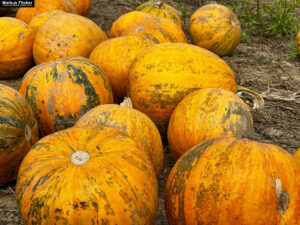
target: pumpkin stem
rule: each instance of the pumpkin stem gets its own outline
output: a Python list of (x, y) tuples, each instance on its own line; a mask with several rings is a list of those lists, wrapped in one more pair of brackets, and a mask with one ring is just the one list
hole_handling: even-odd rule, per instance
[(30, 141), (31, 137), (31, 129), (29, 125), (28, 124), (25, 126), (24, 133), (25, 139), (28, 141)]
[(119, 104), (121, 105), (119, 106), (126, 106), (132, 108), (133, 108), (132, 102), (130, 98), (129, 97), (125, 97), (123, 102)]
[(72, 164), (77, 165), (75, 166), (79, 166), (83, 165), (89, 161), (90, 157), (89, 153), (85, 151), (78, 150), (74, 152), (71, 156), (71, 160)]
[(161, 8), (163, 5), (163, 1), (161, 0), (155, 0), (155, 2), (154, 6), (157, 8)]
[(237, 92), (239, 93), (237, 93), (240, 97), (240, 92), (245, 92), (249, 94), (253, 97), (253, 102), (254, 104), (253, 109), (261, 109), (261, 110), (263, 109), (265, 104), (264, 105), (264, 100), (262, 96), (256, 92), (245, 87), (239, 86), (237, 88)]

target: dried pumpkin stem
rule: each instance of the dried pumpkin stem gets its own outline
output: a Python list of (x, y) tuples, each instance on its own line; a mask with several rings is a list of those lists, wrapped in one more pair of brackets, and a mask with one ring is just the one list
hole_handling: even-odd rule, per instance
[(155, 0), (155, 5), (153, 5), (157, 8), (161, 8), (163, 5), (163, 1), (161, 0)]
[(254, 104), (253, 109), (261, 109), (261, 110), (263, 109), (265, 104), (264, 105), (264, 100), (262, 96), (256, 92), (250, 89), (240, 86), (239, 87), (238, 85), (237, 90), (238, 95), (240, 92), (244, 92), (250, 94), (253, 98), (253, 102)]
[(130, 98), (129, 97), (125, 97), (122, 103), (120, 103), (120, 106), (126, 106), (132, 108), (133, 108), (132, 102)]

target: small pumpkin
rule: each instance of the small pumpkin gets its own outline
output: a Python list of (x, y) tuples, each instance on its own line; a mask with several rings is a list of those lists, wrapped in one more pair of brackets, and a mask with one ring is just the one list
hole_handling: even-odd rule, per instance
[(193, 13), (190, 19), (189, 24), (189, 32), (191, 37), (192, 43), (199, 46), (207, 49), (219, 55), (219, 56), (230, 55), (234, 50), (240, 42), (241, 32), (240, 24), (236, 16), (230, 9), (225, 6), (218, 4), (209, 4), (201, 7)]
[(10, 17), (1, 17), (0, 20), (0, 79), (7, 79), (16, 78), (21, 76), (33, 65), (32, 52), (33, 43), (34, 39), (34, 35), (31, 29), (22, 21), (18, 19)]
[(92, 108), (100, 104), (113, 103), (113, 97), (110, 84), (106, 75), (102, 72), (98, 66), (88, 59), (81, 57), (70, 57), (59, 60), (55, 60), (35, 66), (26, 73), (20, 86), (19, 91), (27, 100), (30, 104), (34, 112), (39, 125), (41, 136), (43, 136), (73, 126), (79, 118)]
[(24, 224), (83, 224), (87, 225), (98, 224), (145, 224), (154, 225), (158, 206), (158, 189), (157, 180), (150, 161), (143, 150), (138, 148), (133, 140), (115, 128), (98, 126), (94, 126), (70, 128), (45, 137), (35, 144), (24, 159), (20, 167), (16, 188), (16, 197)]
[(120, 100), (127, 96), (128, 71), (130, 66), (134, 59), (141, 51), (154, 44), (151, 40), (135, 36), (127, 36), (125, 37), (119, 37), (107, 40), (99, 44), (92, 52), (89, 59), (99, 66), (108, 77), (112, 86), (114, 97), (118, 97)]
[(140, 21), (135, 24), (132, 25), (122, 32), (121, 36), (138, 36), (142, 37), (147, 38), (153, 41), (157, 44), (160, 43), (173, 42), (186, 43), (188, 42), (186, 37), (182, 29), (179, 27), (173, 22), (167, 19), (163, 18), (159, 18), (153, 17), (154, 18), (145, 19)]
[(181, 224), (192, 225), (198, 224), (207, 225), (215, 224), (230, 225), (238, 225), (243, 224), (254, 225), (271, 225), (278, 224), (282, 225), (286, 224), (295, 225), (299, 223), (300, 219), (299, 209), (300, 205), (300, 181), (299, 176), (300, 168), (290, 153), (279, 147), (274, 145), (261, 143), (247, 139), (237, 139), (232, 137), (228, 138), (219, 138), (206, 141), (187, 152), (179, 159), (171, 171), (169, 175), (165, 190), (165, 204), (167, 217), (170, 225), (177, 225)]
[(107, 39), (106, 35), (99, 26), (89, 19), (85, 17), (73, 14), (67, 13), (63, 13), (52, 17), (47, 20), (39, 29), (36, 35), (33, 46), (33, 55), (35, 63), (38, 64), (55, 59), (67, 57), (78, 56), (88, 57), (94, 48), (103, 41)]
[(34, 114), (30, 106), (22, 95), (15, 90), (7, 86), (0, 84), (0, 185), (11, 183), (16, 178), (19, 166), (22, 160), (33, 144), (39, 139), (37, 122), (34, 116)]
[(44, 12), (40, 14), (39, 14), (33, 18), (29, 24), (29, 26), (33, 31), (35, 35), (40, 26), (51, 17), (65, 12), (61, 10), (51, 10), (49, 11)]
[(126, 98), (124, 102), (120, 105), (114, 104), (105, 104), (98, 106), (94, 108), (89, 111), (84, 115), (76, 122), (75, 126), (81, 126), (95, 124), (110, 126), (116, 128), (120, 130), (133, 139), (137, 143), (140, 148), (145, 150), (153, 164), (154, 169), (157, 177), (159, 175), (163, 166), (163, 162), (164, 158), (162, 141), (158, 130), (155, 125), (151, 120), (151, 119), (144, 114), (132, 108), (131, 101), (130, 99)]
[(206, 88), (195, 91), (184, 97), (175, 108), (168, 125), (168, 142), (170, 151), (175, 159), (177, 159), (192, 147), (203, 142), (203, 141), (218, 137), (232, 137), (243, 138), (241, 137), (251, 138), (254, 132), (252, 116), (246, 103), (233, 92), (217, 88)]
[(181, 13), (176, 9), (169, 5), (165, 3), (161, 0), (156, 0), (154, 1), (148, 1), (142, 4), (135, 9), (138, 11), (142, 11), (150, 14), (156, 17), (165, 18), (170, 20), (176, 24), (181, 28), (182, 28), (182, 26)]
[(122, 32), (130, 26), (137, 23), (142, 20), (149, 18), (153, 18), (153, 16), (151, 14), (139, 11), (132, 11), (121, 16), (115, 21), (114, 22), (111, 27), (109, 33), (110, 38), (118, 37), (121, 36)]
[(300, 57), (300, 31), (299, 31), (296, 38), (297, 43), (297, 47), (298, 57)]
[(92, 0), (71, 0), (75, 7), (77, 12), (79, 15), (86, 16), (91, 6), (92, 2)]
[(52, 1), (44, 0), (35, 0), (35, 6), (32, 8), (20, 7), (15, 17), (23, 21), (28, 24), (29, 24), (34, 17), (44, 12), (52, 10), (61, 10), (70, 13), (76, 13), (76, 9), (71, 0), (50, 0)]
[(293, 155), (295, 159), (298, 163), (300, 166), (300, 148), (293, 154), (295, 155)]

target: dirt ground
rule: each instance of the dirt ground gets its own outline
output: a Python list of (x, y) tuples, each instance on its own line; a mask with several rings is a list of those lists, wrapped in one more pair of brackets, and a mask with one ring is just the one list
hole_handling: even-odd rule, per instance
[[(286, 39), (279, 39), (260, 37), (251, 37), (249, 41), (245, 43), (240, 43), (232, 56), (222, 58), (235, 70), (238, 84), (252, 89), (262, 94), (265, 100), (265, 107), (264, 111), (260, 111), (252, 110), (255, 129), (254, 139), (262, 142), (275, 144), (285, 149), (292, 154), (300, 147), (300, 59), (290, 57), (290, 41)], [(141, 1), (135, 0), (94, 0), (91, 9), (87, 17), (94, 21), (108, 34), (109, 29), (114, 20), (123, 14), (133, 10), (138, 6)], [(14, 183), (9, 186), (0, 187), (0, 225), (17, 225), (22, 224), (14, 197)], [(175, 163), (168, 152), (167, 146), (165, 146), (165, 162), (163, 172), (159, 178), (159, 208), (156, 225), (168, 225), (164, 210), (163, 191), (170, 170)], [(203, 1), (199, 0), (187, 0), (182, 2), (181, 7), (187, 11), (185, 27), (185, 32), (187, 35), (187, 29), (188, 19), (193, 11), (197, 9)], [(20, 79), (15, 80), (0, 80), (0, 83), (5, 84), (14, 88), (19, 87)], [(164, 1), (166, 2), (178, 8), (177, 1)], [(11, 11), (9, 15), (14, 16), (14, 11)]]

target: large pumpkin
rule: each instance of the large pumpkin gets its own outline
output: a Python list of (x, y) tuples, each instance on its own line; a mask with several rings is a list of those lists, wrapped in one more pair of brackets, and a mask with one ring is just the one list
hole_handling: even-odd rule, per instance
[(15, 17), (29, 24), (34, 17), (41, 13), (52, 10), (61, 10), (66, 12), (75, 13), (76, 13), (76, 9), (71, 0), (52, 0), (50, 1), (46, 0), (35, 0), (35, 6), (32, 8), (20, 7)]
[(36, 64), (55, 59), (74, 56), (79, 56), (88, 57), (94, 48), (103, 41), (107, 39), (106, 35), (99, 26), (89, 19), (85, 17), (73, 14), (67, 13), (62, 13), (64, 14), (59, 14), (50, 18), (39, 28), (34, 41), (33, 48), (33, 56)]
[(101, 71), (99, 67), (89, 60), (82, 57), (71, 57), (60, 60), (56, 60), (41, 64), (34, 67), (25, 74), (19, 89), (20, 93), (25, 97), (32, 107), (39, 124), (40, 132), (42, 136), (73, 126), (79, 118), (92, 108), (100, 104), (113, 103), (113, 97), (110, 84), (106, 75)]
[(22, 95), (15, 90), (0, 83), (0, 185), (6, 184), (12, 182), (16, 178), (19, 166), (23, 158), (32, 146), (38, 139), (38, 126), (32, 110), (30, 106)]
[(191, 17), (189, 23), (189, 32), (191, 37), (192, 43), (201, 47), (208, 49), (213, 52), (221, 56), (228, 55), (232, 53), (239, 43), (241, 35), (241, 30), (239, 22), (236, 16), (230, 9), (225, 6), (217, 4), (208, 4), (198, 9)]
[(34, 39), (34, 35), (31, 29), (21, 20), (9, 17), (1, 17), (0, 20), (0, 79), (7, 79), (19, 77), (23, 75), (33, 64), (32, 55), (32, 48)]
[(221, 58), (209, 51), (196, 46), (182, 43), (164, 43), (151, 46), (144, 50), (136, 57), (129, 70), (129, 77), (128, 94), (132, 101), (135, 108), (149, 116), (155, 122), (164, 138), (166, 136), (168, 123), (170, 117), (177, 104), (188, 94), (198, 89), (212, 87), (221, 88), (235, 92), (237, 91), (237, 87), (234, 73), (228, 65)]
[(246, 139), (226, 138), (220, 138), (206, 141), (187, 152), (179, 159), (171, 171), (165, 189), (165, 204), (167, 217), (170, 225), (194, 225), (198, 224), (207, 225), (215, 224), (230, 225), (239, 225), (243, 224), (252, 225), (298, 225), (300, 220), (300, 178), (299, 180), (300, 167), (289, 153), (283, 149), (277, 146), (269, 144), (264, 144)]
[(118, 97), (120, 100), (127, 96), (127, 92), (128, 74), (129, 68), (134, 59), (141, 51), (150, 46), (154, 44), (151, 40), (135, 36), (127, 36), (125, 37), (119, 37), (107, 40), (98, 45), (92, 52), (89, 59), (98, 65), (104, 72), (108, 77), (112, 86), (114, 97)]
[(75, 7), (78, 14), (81, 15), (86, 16), (91, 6), (92, 2), (92, 0), (71, 0)]
[(139, 21), (139, 22), (132, 25), (122, 32), (121, 36), (138, 36), (142, 37), (147, 38), (153, 41), (157, 44), (160, 43), (173, 42), (186, 43), (188, 42), (186, 37), (182, 29), (173, 22), (170, 20), (163, 18), (158, 18), (154, 17), (152, 18), (146, 19)]
[(299, 31), (296, 38), (297, 43), (297, 47), (298, 57), (300, 57), (300, 31)]
[(158, 192), (157, 181), (150, 161), (143, 150), (137, 148), (135, 142), (116, 128), (100, 127), (93, 127), (70, 128), (50, 135), (37, 142), (25, 157), (20, 167), (16, 188), (16, 197), (24, 224), (80, 224), (84, 225), (105, 224), (122, 224), (126, 225), (137, 224), (154, 225), (158, 203)]
[(92, 109), (79, 119), (75, 125), (76, 126), (81, 126), (86, 125), (97, 124), (109, 126), (116, 128), (122, 131), (133, 139), (140, 147), (146, 151), (149, 157), (153, 164), (154, 170), (158, 177), (163, 167), (164, 154), (163, 153), (163, 147), (160, 135), (155, 125), (151, 120), (151, 119), (144, 114), (132, 108), (131, 104), (130, 99), (126, 99), (121, 105), (111, 104), (104, 104), (96, 107)]
[(184, 98), (176, 107), (171, 117), (168, 128), (168, 142), (170, 151), (175, 159), (177, 159), (188, 150), (195, 145), (202, 143), (203, 141), (218, 137), (236, 137), (240, 138), (244, 137), (251, 138), (254, 132), (252, 116), (246, 103), (233, 92), (217, 88), (207, 88), (205, 89), (198, 90), (184, 97)]
[(130, 26), (135, 24), (141, 21), (142, 20), (149, 18), (153, 18), (153, 16), (151, 14), (139, 11), (132, 11), (121, 16), (115, 21), (114, 22), (111, 27), (110, 30), (109, 34), (110, 38), (119, 37), (122, 33), (125, 30)]
[(135, 9), (138, 11), (142, 11), (150, 14), (156, 17), (165, 18), (170, 20), (175, 23), (181, 28), (182, 28), (182, 25), (181, 16), (180, 12), (171, 6), (165, 3), (161, 0), (157, 0), (153, 1), (148, 1), (142, 4), (138, 7)]

